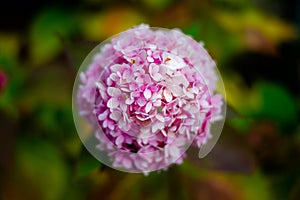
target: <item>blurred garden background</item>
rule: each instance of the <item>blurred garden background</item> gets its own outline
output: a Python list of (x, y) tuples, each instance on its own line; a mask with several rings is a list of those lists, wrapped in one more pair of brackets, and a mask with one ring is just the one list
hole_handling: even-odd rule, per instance
[[(269, 200), (300, 199), (300, 126), (299, 122), (300, 104), (300, 42), (299, 38), (300, 18), (300, 1), (293, 0), (119, 0), (59, 0), (35, 1), (3, 1), (0, 8), (0, 200), (46, 200), (117, 199), (146, 199), (255, 200)], [(72, 87), (78, 68), (85, 57), (98, 43), (111, 36), (140, 23), (146, 23), (154, 27), (179, 28), (199, 41), (203, 41), (209, 52), (216, 61), (224, 81), (227, 94), (228, 114), (223, 132), (213, 151), (206, 158), (199, 160), (195, 149), (190, 149), (189, 156), (182, 165), (173, 166), (167, 171), (153, 172), (148, 175), (123, 173), (104, 166), (91, 156), (83, 146), (76, 132), (72, 116)]]

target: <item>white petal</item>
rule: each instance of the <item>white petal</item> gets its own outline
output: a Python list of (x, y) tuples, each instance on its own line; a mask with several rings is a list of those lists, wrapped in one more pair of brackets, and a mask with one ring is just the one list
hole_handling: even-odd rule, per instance
[(164, 91), (164, 96), (167, 102), (170, 102), (172, 99), (172, 95), (170, 91), (166, 89)]
[(113, 87), (109, 87), (107, 90), (108, 94), (113, 97), (116, 97), (121, 95), (121, 93), (120, 89)]
[(159, 73), (155, 73), (152, 77), (155, 81), (159, 81), (163, 80), (163, 76)]
[(145, 121), (149, 119), (151, 117), (147, 116), (149, 117), (142, 117), (138, 115), (137, 114), (136, 118), (141, 121)]
[(186, 119), (184, 123), (184, 124), (189, 126), (194, 124), (195, 122), (195, 120), (193, 119)]
[(152, 57), (148, 56), (147, 59), (148, 62), (153, 63), (154, 61), (154, 59)]
[(158, 130), (160, 130), (164, 128), (164, 123), (161, 122), (157, 122), (153, 124), (152, 129), (152, 133), (154, 133)]
[(121, 70), (121, 69), (125, 67), (119, 64), (116, 64), (112, 66), (111, 65), (110, 69), (115, 72), (117, 72)]
[(150, 99), (152, 94), (152, 93), (149, 89), (145, 89), (143, 93), (145, 98), (148, 99)]
[(183, 59), (170, 53), (166, 52), (165, 51), (162, 55), (163, 61), (164, 61), (166, 66), (169, 68), (174, 70), (184, 68), (186, 65)]
[(145, 110), (146, 113), (150, 113), (148, 112), (150, 111), (152, 107), (152, 103), (150, 102), (149, 101), (146, 105)]
[(147, 55), (150, 56), (152, 55), (152, 51), (151, 50), (147, 50)]
[(121, 117), (122, 115), (120, 111), (114, 110), (116, 111), (114, 111), (110, 114), (110, 118), (116, 121), (118, 121)]
[(186, 89), (187, 88), (183, 88), (183, 90), (185, 94), (188, 98), (194, 98), (194, 94)]
[(187, 117), (187, 115), (186, 115), (182, 114), (184, 115), (180, 115), (176, 118), (181, 119), (186, 119)]
[(134, 101), (135, 100), (131, 98), (127, 98), (125, 101), (125, 102), (127, 105), (131, 105)]
[(96, 81), (98, 82), (95, 82), (96, 87), (101, 90), (105, 90), (105, 89), (104, 85), (100, 82)]
[(165, 121), (164, 117), (160, 114), (157, 114), (156, 117), (159, 121), (164, 122)]
[(164, 136), (167, 137), (167, 135), (164, 129), (161, 130), (161, 131)]
[(209, 108), (212, 106), (210, 105), (209, 104), (206, 100), (202, 100), (201, 103), (200, 103), (203, 108)]
[(177, 75), (173, 77), (172, 76), (172, 80), (173, 82), (179, 84), (177, 85), (181, 84), (185, 87), (186, 87), (190, 84), (189, 83), (187, 80), (184, 76), (185, 75), (180, 74), (182, 75)]
[(172, 93), (175, 97), (182, 96), (184, 94), (182, 89), (183, 88), (177, 85), (170, 85), (169, 89), (170, 89)]
[(107, 102), (107, 106), (110, 108), (115, 108), (119, 106), (119, 102), (117, 98), (113, 98), (109, 99), (109, 101)]
[(154, 106), (157, 107), (161, 106), (161, 100), (160, 99), (156, 101), (153, 103)]
[(149, 66), (149, 71), (150, 75), (152, 75), (158, 73), (159, 69), (159, 66), (153, 63), (152, 62)]
[(121, 88), (122, 91), (126, 92), (130, 92), (131, 91), (127, 88)]
[(180, 154), (180, 151), (178, 147), (174, 145), (170, 145), (169, 148), (169, 152), (171, 156), (175, 159), (179, 158)]

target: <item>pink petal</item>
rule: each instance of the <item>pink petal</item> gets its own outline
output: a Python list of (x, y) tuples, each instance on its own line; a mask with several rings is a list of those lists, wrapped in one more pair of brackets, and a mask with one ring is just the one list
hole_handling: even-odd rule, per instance
[(122, 144), (124, 140), (124, 139), (123, 135), (120, 135), (120, 137), (119, 135), (115, 141), (116, 145), (118, 146)]
[(107, 123), (108, 127), (110, 130), (114, 130), (115, 126), (114, 127), (114, 122), (111, 120), (107, 120), (108, 122)]
[(140, 77), (138, 77), (137, 79), (136, 77), (136, 82), (140, 84), (144, 83), (144, 79)]
[(119, 101), (119, 105), (121, 109), (121, 110), (126, 111), (127, 110), (127, 106), (124, 101), (120, 102)]
[(132, 74), (130, 70), (125, 70), (123, 74), (123, 78), (126, 79), (130, 79), (132, 76)]
[(164, 96), (167, 102), (170, 102), (172, 99), (172, 95), (170, 91), (166, 89), (164, 91)]
[(122, 116), (120, 111), (114, 111), (110, 114), (110, 118), (116, 121), (118, 121)]
[(145, 98), (147, 99), (151, 99), (150, 98), (152, 94), (150, 90), (148, 89), (144, 90), (144, 94), (143, 92)]
[(132, 91), (138, 88), (138, 85), (135, 83), (130, 83), (129, 85), (129, 89)]
[(109, 87), (107, 90), (108, 94), (113, 97), (116, 97), (121, 95), (121, 93), (120, 89), (113, 87)]
[(119, 105), (119, 100), (116, 98), (112, 98), (108, 100), (110, 101), (107, 102), (107, 106), (110, 108), (117, 108)]
[(130, 169), (132, 166), (132, 161), (130, 159), (126, 158), (124, 158), (122, 162), (123, 166), (127, 169)]
[(152, 106), (152, 104), (153, 103), (149, 102), (146, 104), (145, 111), (147, 113), (151, 110)]
[(161, 100), (160, 99), (156, 101), (153, 103), (154, 106), (157, 107), (161, 106)]
[(104, 112), (98, 115), (98, 120), (102, 121), (107, 118), (108, 114), (108, 110), (105, 110)]
[(143, 98), (138, 98), (137, 100), (137, 104), (142, 107), (143, 106), (147, 103)]

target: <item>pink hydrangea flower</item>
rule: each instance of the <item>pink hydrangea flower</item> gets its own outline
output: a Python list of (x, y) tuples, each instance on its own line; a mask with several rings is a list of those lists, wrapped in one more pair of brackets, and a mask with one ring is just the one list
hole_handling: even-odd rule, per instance
[(1, 94), (5, 87), (7, 82), (7, 78), (6, 74), (2, 71), (1, 70), (0, 68), (0, 94)]
[(141, 25), (123, 32), (101, 48), (86, 71), (80, 74), (81, 83), (77, 95), (80, 112), (94, 127), (99, 150), (106, 152), (110, 159), (113, 167), (130, 171), (147, 173), (159, 169), (166, 169), (173, 163), (181, 163), (185, 155), (186, 148), (192, 143), (200, 147), (211, 137), (210, 126), (213, 121), (221, 119), (222, 96), (214, 93), (217, 80), (215, 69), (215, 63), (204, 48), (202, 43), (198, 43), (190, 37), (185, 35), (179, 30), (166, 31), (149, 29), (148, 25)]

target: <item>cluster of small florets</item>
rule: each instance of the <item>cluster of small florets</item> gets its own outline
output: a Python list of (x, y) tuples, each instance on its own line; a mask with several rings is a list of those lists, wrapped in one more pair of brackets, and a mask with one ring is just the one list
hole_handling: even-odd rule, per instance
[(210, 126), (213, 121), (220, 119), (222, 100), (221, 96), (214, 93), (217, 80), (214, 62), (203, 47), (203, 43), (198, 43), (178, 30), (154, 30), (145, 25), (141, 25), (122, 33), (103, 46), (95, 56), (87, 71), (80, 74), (81, 83), (78, 93), (78, 101), (81, 115), (85, 117), (94, 127), (96, 137), (99, 141), (98, 150), (105, 151), (112, 161), (113, 167), (136, 172), (148, 172), (160, 169), (165, 169), (173, 163), (181, 163), (186, 149), (192, 142), (200, 148), (210, 136)]

